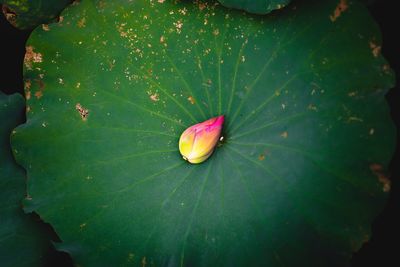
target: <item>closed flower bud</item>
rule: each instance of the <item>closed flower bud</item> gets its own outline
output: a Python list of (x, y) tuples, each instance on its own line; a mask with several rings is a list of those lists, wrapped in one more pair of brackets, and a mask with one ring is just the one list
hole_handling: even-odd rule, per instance
[(222, 114), (221, 116), (215, 117), (203, 122), (191, 126), (184, 131), (181, 136), (179, 142), (179, 149), (184, 159), (194, 164), (200, 163), (204, 161), (213, 153), (214, 149), (217, 144), (220, 137), (223, 124), (224, 120), (224, 116)]

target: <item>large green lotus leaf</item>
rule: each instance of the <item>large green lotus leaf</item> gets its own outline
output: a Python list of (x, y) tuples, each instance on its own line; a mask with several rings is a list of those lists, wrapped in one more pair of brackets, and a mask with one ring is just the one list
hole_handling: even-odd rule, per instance
[(279, 9), (287, 5), (292, 0), (217, 0), (223, 5), (229, 7), (246, 10), (247, 11), (252, 13), (261, 14), (265, 14), (277, 9)]
[(0, 258), (1, 266), (7, 267), (16, 266), (43, 266), (42, 257), (50, 244), (49, 238), (39, 226), (38, 222), (35, 222), (22, 211), (21, 200), (25, 197), (26, 191), (26, 178), (24, 169), (17, 165), (13, 157), (10, 145), (10, 136), (12, 129), (24, 121), (25, 102), (22, 96), (18, 94), (8, 96), (0, 92), (0, 188), (1, 192), (0, 197)]
[[(289, 9), (283, 9), (272, 16), (254, 16), (226, 9), (213, 2), (167, 1), (116, 1), (83, 1), (63, 12), (64, 21), (50, 26), (50, 31), (36, 29), (29, 40), (25, 64), (25, 83), (28, 106), (27, 123), (18, 129), (12, 141), (18, 160), (28, 170), (30, 199), (26, 200), (26, 209), (37, 211), (44, 220), (51, 223), (63, 241), (58, 248), (72, 254), (77, 263), (86, 266), (333, 266), (348, 264), (349, 257), (369, 238), (371, 222), (383, 206), (390, 186), (385, 170), (393, 152), (395, 132), (384, 96), (394, 82), (394, 75), (380, 53), (380, 33), (362, 4), (339, 1), (303, 1)], [(198, 165), (191, 165), (182, 159), (178, 151), (178, 138), (186, 127), (219, 114), (225, 114), (224, 141), (207, 161)], [(83, 18), (87, 22), (83, 28), (79, 23)]]
[[(55, 19), (66, 6), (72, 2), (71, 0), (0, 0), (0, 4), (3, 4), (3, 12), (5, 16), (10, 23), (16, 27), (20, 29), (32, 29), (39, 25), (44, 23), (48, 23)], [(44, 26), (44, 29), (47, 29), (47, 26)]]

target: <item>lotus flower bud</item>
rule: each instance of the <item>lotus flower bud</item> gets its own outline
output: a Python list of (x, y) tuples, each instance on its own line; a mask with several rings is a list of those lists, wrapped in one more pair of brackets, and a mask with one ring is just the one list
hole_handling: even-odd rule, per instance
[(215, 117), (200, 123), (193, 125), (186, 129), (182, 134), (179, 141), (179, 149), (184, 159), (194, 164), (200, 163), (204, 161), (213, 153), (214, 149), (217, 144), (220, 137), (223, 124), (224, 120), (224, 116), (222, 114), (221, 116)]

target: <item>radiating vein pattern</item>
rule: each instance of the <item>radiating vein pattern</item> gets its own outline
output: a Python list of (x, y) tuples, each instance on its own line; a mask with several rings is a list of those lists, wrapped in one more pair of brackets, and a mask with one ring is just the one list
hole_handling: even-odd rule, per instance
[[(384, 95), (394, 82), (393, 73), (381, 55), (379, 31), (362, 6), (355, 1), (300, 1), (264, 17), (226, 8), (212, 0), (178, 1), (82, 0), (67, 9), (58, 23), (36, 29), (29, 38), (24, 74), (27, 103), (27, 123), (16, 130), (12, 139), (14, 155), (27, 171), (29, 196), (24, 202), (25, 210), (37, 212), (44, 221), (51, 223), (63, 242), (57, 247), (70, 253), (79, 266), (239, 266), (346, 266), (351, 255), (369, 238), (371, 222), (381, 207), (390, 188), (386, 170), (394, 144), (394, 132)], [(218, 115), (225, 115), (223, 136), (211, 156), (204, 163), (193, 165), (183, 160), (178, 150), (179, 137), (186, 127)], [(341, 2), (348, 3), (338, 17), (333, 17)]]

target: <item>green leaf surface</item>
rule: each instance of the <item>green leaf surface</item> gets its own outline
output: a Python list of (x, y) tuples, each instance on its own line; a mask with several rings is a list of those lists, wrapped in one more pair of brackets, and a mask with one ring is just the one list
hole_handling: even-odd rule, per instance
[(283, 8), (291, 2), (291, 0), (218, 0), (221, 4), (227, 7), (235, 8), (240, 9), (247, 11), (251, 13), (260, 14), (265, 14), (269, 13), (274, 10)]
[[(3, 6), (3, 12), (7, 20), (14, 26), (20, 29), (32, 29), (41, 24), (46, 24), (54, 21), (63, 9), (73, 1), (69, 0), (0, 0), (0, 4), (4, 5)], [(47, 26), (44, 26), (44, 29), (47, 29)]]
[(0, 260), (1, 266), (6, 267), (16, 266), (20, 267), (25, 266), (29, 267), (38, 266), (42, 266), (42, 256), (50, 244), (48, 236), (40, 229), (39, 225), (23, 212), (21, 204), (21, 200), (25, 197), (26, 191), (26, 178), (24, 169), (16, 164), (11, 151), (10, 142), (10, 135), (12, 131), (16, 126), (24, 121), (24, 113), (25, 103), (23, 97), (18, 94), (8, 96), (0, 92), (0, 188), (1, 192), (0, 197)]
[[(70, 252), (77, 263), (86, 266), (344, 266), (351, 256), (370, 237), (370, 224), (385, 203), (390, 184), (384, 173), (394, 148), (395, 132), (384, 96), (394, 82), (394, 75), (380, 53), (380, 32), (365, 8), (355, 1), (342, 8), (343, 1), (302, 1), (297, 5), (263, 17), (246, 14), (221, 7), (213, 2), (137, 1), (122, 1), (85, 1), (64, 11), (64, 22), (50, 25), (50, 31), (36, 29), (30, 37), (25, 62), (25, 83), (28, 106), (27, 123), (19, 128), (12, 142), (19, 162), (28, 170), (30, 199), (26, 201), (26, 209), (38, 212), (44, 220), (51, 223), (63, 241), (58, 248)], [(190, 165), (179, 156), (178, 138), (186, 127), (219, 114), (225, 114), (224, 141), (206, 162), (198, 165)], [(87, 22), (83, 27), (79, 23), (83, 18)]]

